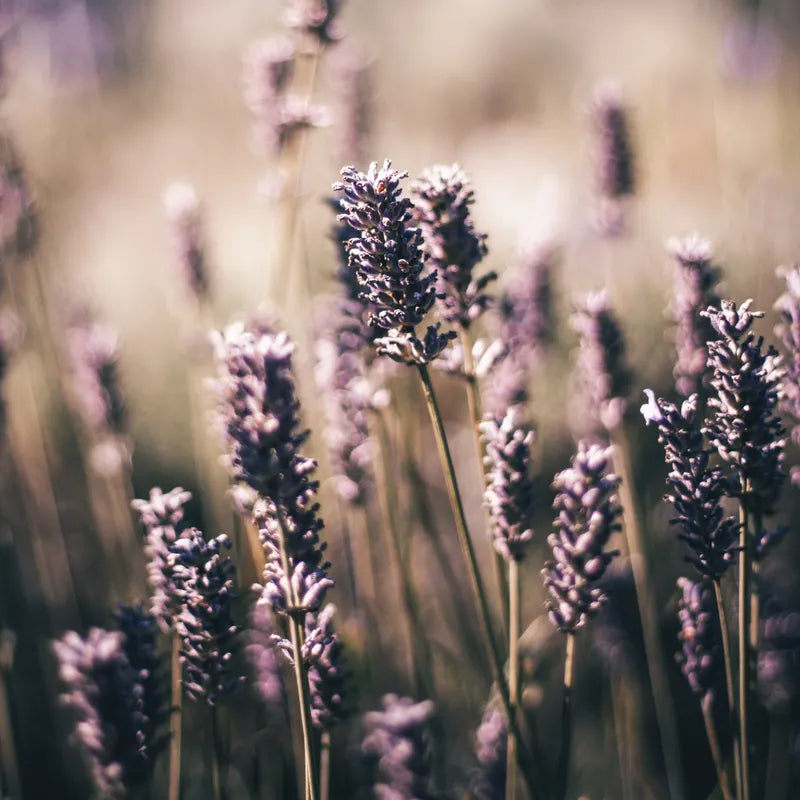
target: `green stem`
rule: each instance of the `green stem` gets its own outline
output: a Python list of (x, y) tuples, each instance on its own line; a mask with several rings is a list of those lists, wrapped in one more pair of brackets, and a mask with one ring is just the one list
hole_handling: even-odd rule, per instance
[(567, 631), (566, 638), (566, 649), (564, 667), (561, 730), (561, 736), (556, 785), (556, 800), (566, 800), (567, 785), (568, 779), (572, 729), (572, 699), (573, 687), (575, 634)]
[(720, 788), (723, 794), (724, 800), (733, 800), (724, 767), (713, 717), (713, 709), (711, 697), (708, 693), (701, 701), (701, 705), (709, 746), (716, 770)]
[(671, 696), (664, 652), (659, 631), (658, 614), (658, 605), (653, 589), (654, 585), (639, 521), (639, 516), (632, 489), (633, 485), (627, 437), (623, 430), (617, 430), (613, 436), (615, 467), (622, 480), (619, 491), (623, 510), (623, 525), (627, 542), (642, 625), (646, 658), (663, 755), (669, 793), (672, 800), (683, 800), (685, 796), (676, 716)]
[(749, 646), (750, 608), (750, 574), (751, 564), (749, 556), (749, 515), (745, 505), (749, 487), (745, 480), (740, 506), (739, 571), (739, 592), (738, 596), (739, 612), (738, 644), (739, 648), (739, 726), (741, 749), (741, 796), (738, 800), (750, 800), (750, 758), (748, 733), (750, 704), (750, 657)]
[[(474, 363), (472, 353), (472, 340), (469, 330), (461, 328), (461, 341), (463, 357), (463, 365), (466, 381), (466, 390), (469, 414), (471, 420), (481, 480), (481, 486), (485, 492), (487, 484), (487, 479), (484, 461), (484, 448), (480, 430), (480, 424), (482, 420), (482, 407), (479, 384), (474, 369)], [(493, 550), (493, 564), (501, 602), (503, 625), (503, 630), (509, 630), (509, 588), (507, 580), (506, 566), (502, 555)]]
[(740, 749), (733, 672), (733, 664), (728, 623), (721, 587), (721, 583), (718, 579), (713, 581), (722, 641), (725, 670), (726, 690), (728, 703), (734, 765), (734, 775), (737, 799), (742, 796), (741, 779)]
[(279, 546), (282, 569), (285, 577), (285, 585), (289, 594), (287, 598), (288, 626), (292, 651), (293, 664), (300, 710), (305, 766), (305, 792), (306, 800), (319, 800), (317, 787), (318, 783), (316, 765), (312, 740), (312, 728), (310, 708), (310, 695), (307, 672), (304, 668), (302, 650), (304, 635), (302, 620), (305, 616), (305, 611), (301, 609), (291, 578), (292, 573), (286, 545), (287, 531), (283, 511), (275, 504), (275, 513), (279, 523), (278, 530)]
[[(519, 652), (520, 622), (520, 594), (519, 565), (516, 559), (511, 558), (508, 562), (508, 579), (509, 595), (508, 599), (509, 615), (509, 623), (508, 628), (509, 634), (508, 651), (509, 713), (513, 716), (517, 715), (519, 703)], [(514, 732), (509, 726), (507, 742), (506, 800), (515, 800), (517, 784), (517, 740)]]
[(170, 730), (169, 765), (169, 781), (168, 796), (169, 800), (179, 800), (180, 794), (181, 754), (181, 738), (182, 728), (181, 724), (182, 688), (182, 669), (180, 659), (180, 637), (174, 629), (172, 633), (171, 652), (171, 703), (169, 724)]
[(422, 383), (436, 443), (442, 463), (448, 494), (455, 520), (458, 537), (466, 563), (478, 615), (479, 624), (489, 660), (493, 678), (498, 687), (510, 730), (514, 733), (519, 743), (519, 764), (529, 790), (533, 796), (542, 796), (547, 794), (544, 784), (541, 756), (537, 753), (535, 762), (522, 746), (517, 715), (511, 713), (508, 686), (492, 629), (489, 608), (468, 528), (452, 459), (442, 419), (429, 373), (425, 365), (417, 364)]

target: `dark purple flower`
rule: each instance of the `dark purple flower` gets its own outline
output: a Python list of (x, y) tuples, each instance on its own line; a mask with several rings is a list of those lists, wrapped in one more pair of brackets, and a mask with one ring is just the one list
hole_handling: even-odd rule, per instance
[(692, 395), (678, 408), (670, 402), (656, 398), (651, 390), (645, 389), (649, 402), (641, 408), (647, 422), (656, 422), (659, 441), (664, 447), (666, 462), (670, 469), (667, 479), (669, 490), (665, 498), (675, 506), (676, 516), (669, 521), (680, 528), (678, 537), (687, 543), (692, 552), (688, 559), (703, 575), (718, 581), (734, 562), (739, 526), (738, 519), (724, 515), (722, 502), (730, 490), (729, 481), (719, 469), (710, 465), (710, 458), (714, 451), (707, 446), (697, 420), (697, 395)]
[(192, 699), (204, 701), (212, 707), (244, 681), (244, 677), (236, 674), (232, 661), (238, 646), (239, 627), (233, 622), (232, 613), (234, 567), (230, 558), (222, 554), (232, 546), (226, 535), (220, 535), (206, 542), (200, 530), (189, 528), (170, 548), (169, 562), (172, 568), (176, 595), (181, 605), (173, 627), (181, 639), (181, 656), (184, 689)]
[(429, 723), (434, 713), (434, 704), (428, 700), (416, 703), (412, 699), (390, 694), (383, 696), (383, 710), (369, 712), (363, 717), (367, 732), (362, 745), (362, 752), (375, 763), (377, 780), (374, 785), (376, 796), (382, 800), (432, 800), (435, 796), (431, 786), (431, 758), (429, 740)]
[(757, 338), (751, 330), (754, 320), (764, 314), (750, 311), (750, 299), (738, 307), (732, 301), (722, 300), (720, 309), (710, 307), (702, 314), (708, 318), (718, 338), (708, 344), (708, 365), (711, 372), (711, 384), (716, 394), (708, 400), (710, 414), (703, 432), (732, 471), (732, 495), (740, 497), (745, 508), (761, 513), (771, 513), (785, 477), (783, 472), (785, 432), (775, 412), (782, 390), (781, 383), (784, 373), (777, 351), (771, 347), (764, 349), (762, 337)]
[(127, 798), (129, 787), (146, 777), (149, 772), (151, 754), (147, 732), (149, 722), (143, 712), (141, 701), (143, 689), (136, 671), (131, 666), (124, 652), (122, 632), (91, 628), (85, 639), (73, 631), (66, 632), (60, 640), (54, 641), (52, 646), (59, 663), (58, 673), (65, 690), (60, 697), (61, 703), (69, 709), (74, 719), (73, 738), (80, 748), (98, 796), (105, 798)]
[(507, 560), (522, 558), (533, 535), (531, 525), (534, 499), (533, 484), (530, 474), (531, 450), (534, 435), (532, 430), (518, 421), (518, 414), (512, 406), (501, 420), (487, 414), (480, 426), (485, 446), (486, 484), (484, 505), (488, 508), (490, 521), (490, 533), (495, 549)]
[(315, 726), (322, 729), (329, 729), (349, 715), (349, 709), (346, 704), (346, 683), (348, 675), (343, 643), (334, 629), (332, 622), (336, 609), (331, 603), (316, 614), (307, 614), (305, 624), (305, 640), (303, 646), (303, 655), (308, 671), (312, 721)]
[(572, 326), (579, 334), (580, 342), (575, 373), (575, 395), (580, 407), (575, 416), (578, 430), (592, 436), (599, 436), (601, 428), (611, 433), (621, 425), (629, 405), (628, 396), (631, 377), (625, 355), (625, 342), (618, 320), (611, 308), (607, 294), (603, 291), (587, 295), (578, 302), (571, 319)]
[(486, 235), (476, 231), (471, 213), (471, 207), (474, 202), (474, 193), (467, 177), (460, 167), (455, 164), (450, 166), (437, 165), (425, 171), (412, 186), (414, 220), (422, 231), (422, 246), (427, 258), (427, 263), (438, 273), (437, 287), (440, 313), (444, 320), (465, 329), (485, 311), (491, 300), (486, 288), (497, 276), (493, 271), (480, 277), (473, 277), (473, 271), (486, 255)]
[(387, 160), (380, 169), (374, 161), (365, 175), (352, 167), (342, 169), (343, 181), (334, 185), (334, 190), (344, 193), (340, 203), (343, 219), (359, 234), (347, 241), (350, 268), (355, 270), (370, 305), (370, 323), (385, 330), (385, 335), (376, 339), (378, 352), (389, 356), (395, 360), (413, 364), (425, 364), (440, 354), (454, 334), (439, 334), (439, 325), (429, 326), (422, 339), (417, 337), (415, 327), (421, 324), (436, 301), (436, 271), (426, 273), (420, 230), (410, 225), (412, 217), (410, 201), (401, 195), (400, 182), (407, 174), (391, 169), (391, 162)]
[(716, 627), (716, 615), (714, 611), (714, 595), (709, 583), (705, 581), (695, 583), (685, 578), (679, 578), (677, 584), (682, 594), (679, 603), (679, 616), (681, 627), (678, 637), (682, 649), (676, 654), (676, 658), (693, 692), (704, 700), (713, 697), (716, 673), (720, 666), (718, 649), (719, 633)]
[(674, 291), (670, 309), (676, 324), (675, 333), (676, 361), (673, 371), (678, 392), (685, 396), (701, 391), (707, 368), (707, 343), (715, 336), (709, 320), (699, 313), (710, 306), (719, 307), (720, 298), (716, 291), (721, 275), (721, 269), (713, 264), (711, 243), (695, 234), (685, 238), (673, 238), (668, 241), (667, 248), (675, 261)]
[(169, 556), (171, 547), (187, 527), (183, 519), (185, 503), (192, 497), (190, 493), (177, 486), (165, 495), (160, 488), (152, 488), (148, 500), (139, 499), (132, 501), (131, 505), (140, 515), (141, 522), (145, 529), (145, 550), (148, 578), (152, 592), (150, 609), (163, 631), (171, 630), (180, 607), (180, 601), (175, 594), (174, 573)]
[(609, 472), (611, 465), (611, 449), (580, 442), (570, 467), (557, 474), (552, 485), (557, 493), (553, 505), (556, 514), (553, 533), (547, 538), (553, 557), (542, 570), (545, 586), (552, 596), (547, 604), (549, 616), (554, 626), (564, 633), (574, 633), (605, 604), (606, 596), (599, 583), (608, 565), (617, 553), (603, 551), (611, 535), (621, 528), (618, 519), (622, 512), (617, 495), (620, 478)]

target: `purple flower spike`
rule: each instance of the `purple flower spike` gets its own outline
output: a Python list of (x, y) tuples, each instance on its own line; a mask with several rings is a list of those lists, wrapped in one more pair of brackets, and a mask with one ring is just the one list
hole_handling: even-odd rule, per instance
[(412, 186), (414, 201), (414, 218), (422, 233), (424, 250), (428, 258), (428, 264), (438, 272), (437, 288), (441, 316), (448, 322), (465, 329), (485, 311), (491, 300), (485, 288), (497, 277), (492, 271), (478, 278), (473, 277), (473, 271), (486, 254), (485, 234), (476, 232), (470, 210), (474, 202), (474, 193), (466, 176), (459, 166), (438, 165), (426, 170)]
[(369, 712), (363, 717), (367, 733), (362, 745), (362, 751), (376, 763), (378, 780), (374, 787), (377, 797), (387, 800), (433, 800), (434, 794), (431, 786), (430, 771), (429, 722), (434, 713), (434, 705), (430, 700), (416, 703), (409, 698), (388, 694), (383, 697), (384, 710)]
[[(775, 331), (781, 342), (786, 358), (786, 373), (779, 405), (780, 409), (794, 421), (791, 432), (791, 437), (795, 445), (800, 445), (800, 265), (796, 265), (791, 268), (780, 268), (777, 274), (785, 280), (786, 292), (777, 299), (775, 309), (779, 312), (781, 320)], [(800, 468), (794, 467), (791, 473), (792, 481), (800, 485)]]
[(553, 557), (542, 570), (545, 586), (552, 596), (547, 605), (550, 618), (555, 627), (563, 633), (574, 633), (605, 604), (606, 594), (598, 583), (617, 551), (605, 552), (604, 548), (612, 533), (620, 529), (618, 519), (622, 512), (617, 495), (620, 479), (609, 472), (612, 449), (580, 442), (570, 467), (557, 474), (552, 485), (557, 493), (553, 506), (555, 512), (554, 531), (548, 538)]
[(708, 365), (712, 375), (710, 382), (716, 393), (708, 402), (711, 413), (703, 432), (721, 457), (732, 469), (732, 495), (740, 497), (745, 508), (760, 513), (771, 513), (785, 477), (783, 472), (785, 432), (775, 412), (781, 395), (784, 372), (777, 351), (771, 347), (764, 349), (762, 337), (757, 339), (751, 329), (754, 322), (763, 313), (750, 311), (750, 299), (738, 307), (732, 301), (722, 300), (720, 309), (710, 307), (702, 313), (710, 322), (718, 337), (708, 345)]
[(533, 511), (533, 484), (529, 475), (531, 456), (531, 446), (534, 436), (533, 431), (519, 424), (516, 411), (512, 407), (501, 420), (487, 414), (480, 426), (486, 448), (487, 484), (485, 494), (485, 504), (488, 509), (491, 522), (491, 535), (495, 549), (507, 560), (521, 560), (533, 535), (530, 525)]
[(179, 267), (181, 280), (191, 297), (201, 301), (206, 297), (208, 290), (208, 278), (206, 267), (205, 249), (202, 236), (202, 210), (199, 198), (191, 185), (184, 183), (174, 183), (168, 187), (164, 194), (163, 202), (167, 219), (170, 225), (177, 265)]
[(677, 513), (670, 523), (680, 527), (679, 538), (686, 542), (692, 552), (688, 559), (703, 575), (718, 581), (735, 561), (735, 551), (739, 529), (738, 519), (724, 516), (721, 503), (730, 490), (730, 483), (720, 470), (709, 465), (713, 450), (707, 447), (697, 421), (697, 394), (685, 400), (679, 410), (673, 403), (656, 398), (653, 392), (647, 388), (648, 404), (642, 407), (642, 413), (647, 422), (654, 421), (658, 428), (658, 438), (665, 451), (665, 458), (670, 470), (667, 480), (669, 491), (665, 498), (673, 504)]
[(681, 629), (678, 637), (681, 644), (681, 650), (676, 654), (676, 658), (693, 692), (706, 702), (712, 699), (716, 672), (719, 667), (719, 658), (717, 642), (719, 635), (715, 625), (714, 602), (713, 592), (707, 582), (695, 583), (685, 578), (679, 578), (677, 584), (682, 593), (680, 600), (679, 614)]
[(506, 721), (502, 712), (495, 708), (487, 707), (480, 725), (476, 733), (476, 754), (479, 766), (472, 780), (472, 792), (476, 800), (504, 800), (506, 796), (507, 762), (507, 746), (508, 738)]
[(308, 668), (309, 686), (311, 698), (311, 713), (313, 724), (320, 729), (328, 730), (349, 715), (349, 710), (346, 705), (346, 689), (347, 669), (344, 657), (344, 645), (334, 629), (332, 623), (336, 610), (333, 604), (329, 604), (316, 615), (306, 615), (306, 637), (303, 647), (303, 654)]
[(384, 335), (376, 339), (377, 351), (397, 361), (413, 364), (424, 364), (436, 359), (456, 333), (440, 334), (438, 325), (428, 327), (422, 339), (417, 337), (415, 329), (424, 319), (435, 303), (437, 275), (435, 271), (423, 274), (425, 268), (420, 230), (410, 225), (412, 214), (410, 201), (401, 195), (400, 182), (407, 174), (391, 169), (391, 162), (387, 160), (380, 168), (374, 161), (365, 175), (350, 165), (342, 170), (343, 181), (334, 185), (334, 191), (342, 192), (340, 206), (343, 212), (341, 217), (359, 234), (347, 241), (350, 266), (356, 273), (370, 306), (370, 323), (384, 329)]
[(667, 248), (675, 262), (674, 292), (670, 309), (676, 324), (675, 334), (676, 362), (673, 371), (678, 392), (686, 396), (701, 390), (707, 369), (706, 360), (707, 345), (714, 335), (709, 321), (699, 313), (710, 306), (719, 307), (720, 298), (716, 291), (721, 275), (721, 269), (713, 264), (711, 243), (696, 234), (682, 239), (672, 238), (667, 243)]

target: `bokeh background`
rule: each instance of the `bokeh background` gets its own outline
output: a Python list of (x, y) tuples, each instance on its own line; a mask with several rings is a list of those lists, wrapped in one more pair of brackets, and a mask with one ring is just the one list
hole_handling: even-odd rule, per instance
[[(339, 48), (355, 48), (371, 63), (370, 153), (414, 174), (429, 164), (460, 162), (475, 185), (475, 222), (490, 237), (486, 266), (503, 273), (525, 242), (551, 242), (559, 252), (555, 281), (559, 334), (533, 385), (540, 509), (540, 547), (549, 525), (549, 481), (571, 454), (568, 375), (575, 338), (566, 321), (574, 296), (606, 286), (626, 330), (637, 401), (645, 385), (667, 392), (672, 379), (666, 308), (674, 269), (663, 245), (668, 237), (697, 231), (713, 240), (727, 296), (768, 311), (761, 331), (771, 339), (773, 301), (782, 290), (774, 269), (800, 254), (800, 8), (791, 0), (748, 2), (700, 0), (494, 0), (347, 1), (342, 15), (343, 42), (325, 55), (315, 100), (332, 108), (332, 125), (310, 133), (305, 152), (296, 261), (305, 262), (311, 291), (294, 293), (290, 304), (275, 301), (292, 265), (276, 263), (278, 228), (271, 190), (277, 165), (253, 143), (252, 119), (243, 99), (242, 54), (253, 41), (280, 31), (283, 3), (251, 0), (35, 0), (2, 4), (3, 124), (16, 143), (35, 198), (40, 232), (36, 259), (40, 285), (28, 282), (30, 314), (44, 298), (55, 308), (65, 296), (78, 297), (118, 331), (120, 375), (132, 448), (132, 485), (137, 498), (156, 485), (200, 491), (190, 409), (203, 379), (204, 330), (262, 308), (277, 314), (299, 343), (298, 368), (314, 455), (325, 465), (322, 412), (312, 384), (314, 297), (331, 292), (336, 266), (327, 196), (342, 164), (335, 72)], [(68, 612), (34, 567), (36, 542), (27, 537), (12, 465), (4, 463), (0, 575), (6, 625), (17, 637), (6, 680), (25, 797), (86, 797), (81, 769), (56, 708), (48, 640), (66, 629), (106, 623), (116, 598), (84, 485), (81, 450), (45, 345), (28, 322), (20, 359), (12, 364), (4, 389), (7, 412), (24, 446), (32, 436), (31, 410), (38, 408), (77, 606)], [(441, 476), (424, 410), (411, 382), (396, 386), (407, 398), (402, 421), (418, 456), (410, 472), (398, 468), (397, 481), (418, 586), (437, 646), (444, 785), (457, 787), (470, 770), (473, 732), (488, 692), (480, 653), (468, 651), (459, 625), (468, 596), (448, 596), (441, 563), (460, 570)], [(592, 162), (589, 99), (596, 84), (617, 80), (629, 109), (638, 184), (624, 236), (602, 240), (591, 225)], [(351, 640), (361, 711), (390, 689), (408, 691), (404, 642), (393, 614), (392, 581), (376, 605), (384, 644), (381, 668), (364, 678), (363, 628), (349, 618), (343, 543), (345, 524), (334, 494), (323, 482), (322, 499), (346, 635)], [(161, 195), (175, 179), (191, 182), (202, 199), (212, 301), (202, 325), (185, 309)], [(685, 569), (660, 499), (665, 472), (653, 432), (635, 428), (637, 488), (655, 558), (666, 643), (674, 632), (674, 577)], [(616, 770), (603, 695), (591, 690), (598, 667), (587, 654), (578, 688), (578, 739), (575, 786), (592, 798), (619, 796), (612, 776), (599, 791), (587, 776)], [(442, 376), (439, 384), (471, 518), (480, 530), (480, 489), (461, 388)], [(698, 713), (676, 669), (674, 687), (695, 798), (706, 797), (712, 781)], [(531, 630), (529, 701), (555, 713), (547, 684), (559, 643), (540, 625)], [(526, 562), (523, 591), (526, 623), (537, 618), (543, 609), (539, 549)], [(359, 741), (356, 723), (336, 746), (335, 782), (344, 798), (357, 780), (347, 761)], [(203, 765), (187, 765), (187, 797), (202, 797)], [(797, 537), (790, 533), (779, 554), (783, 567), (798, 566)], [(197, 501), (191, 506), (195, 522), (218, 526), (217, 518)], [(248, 744), (243, 736), (232, 760), (247, 774)], [(231, 777), (231, 797), (247, 797), (247, 780)], [(429, 502), (429, 534), (420, 522), (420, 496)], [(659, 774), (657, 749), (643, 757), (649, 771)], [(645, 698), (642, 723), (653, 738), (653, 718)], [(795, 502), (786, 488), (783, 515), (790, 520)], [(430, 530), (447, 530), (447, 543), (432, 543)], [(480, 539), (481, 557), (488, 562), (490, 546)]]

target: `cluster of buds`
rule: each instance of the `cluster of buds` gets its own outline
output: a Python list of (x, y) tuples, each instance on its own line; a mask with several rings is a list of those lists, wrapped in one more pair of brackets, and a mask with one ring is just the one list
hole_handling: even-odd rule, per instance
[(678, 637), (681, 644), (681, 650), (676, 654), (676, 658), (693, 692), (699, 696), (704, 703), (713, 698), (713, 691), (716, 673), (719, 666), (718, 647), (715, 641), (715, 631), (713, 625), (715, 617), (713, 610), (714, 600), (712, 590), (706, 581), (693, 582), (685, 578), (679, 578), (677, 584), (681, 594), (679, 605), (679, 616), (681, 627)]

